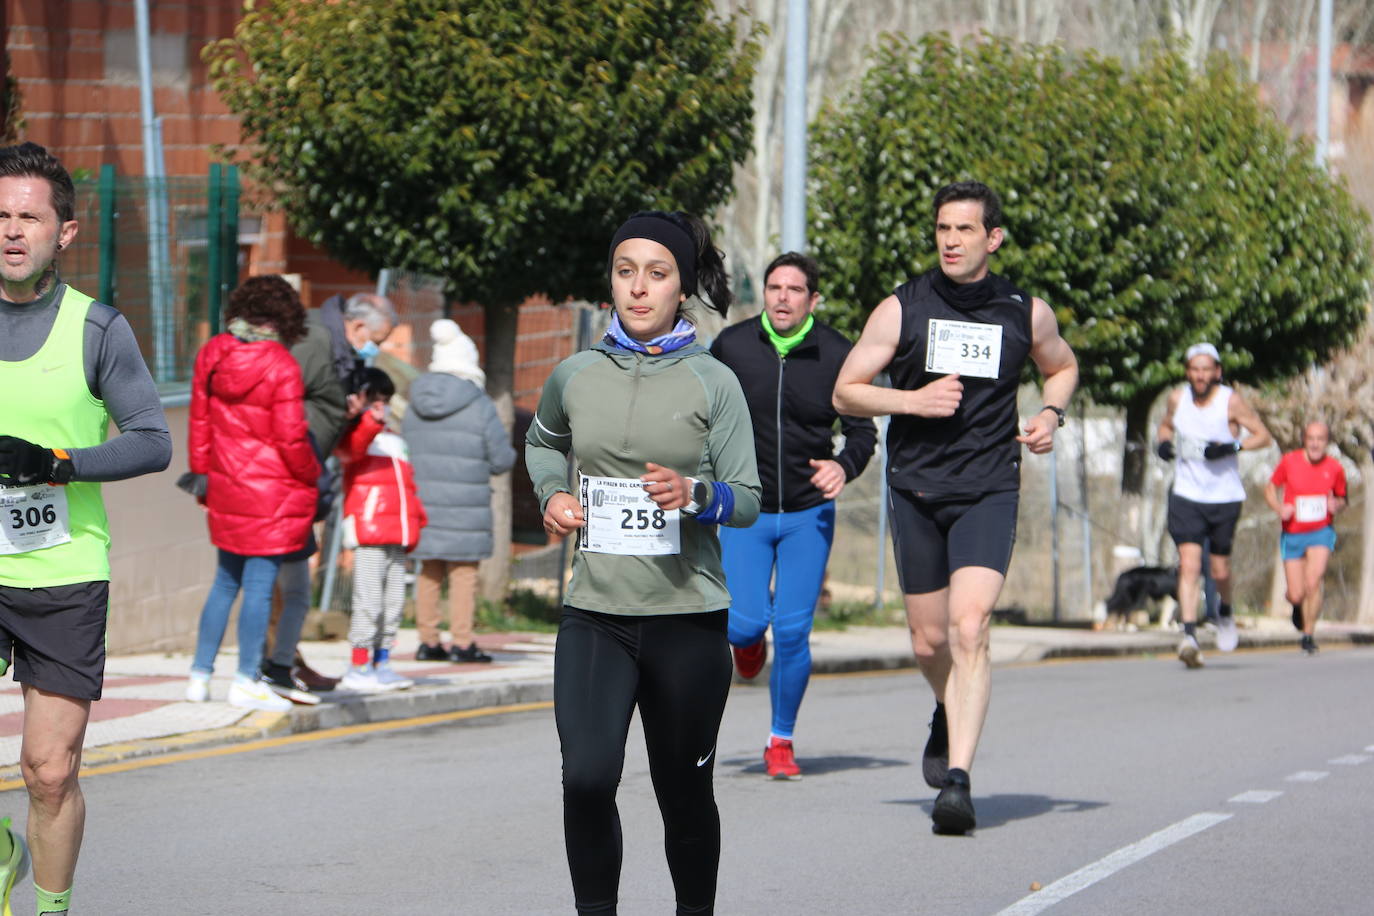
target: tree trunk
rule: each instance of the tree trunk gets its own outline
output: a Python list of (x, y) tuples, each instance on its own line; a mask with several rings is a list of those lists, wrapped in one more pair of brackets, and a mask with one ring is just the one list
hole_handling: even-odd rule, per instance
[(0, 76), (0, 132), (0, 139), (9, 144), (14, 138), (14, 131), (11, 122), (11, 97), (10, 64), (8, 54), (8, 37), (7, 4), (0, 3), (0, 36), (3, 40), (3, 47), (0, 47), (0, 58), (3, 62), (3, 72)]
[(1146, 464), (1149, 447), (1149, 414), (1158, 391), (1141, 392), (1126, 405), (1126, 435), (1123, 450), (1122, 478), (1121, 487), (1122, 493), (1139, 496), (1143, 492)]
[(1358, 462), (1363, 488), (1361, 531), (1362, 549), (1358, 608), (1356, 620), (1358, 624), (1367, 625), (1374, 624), (1374, 458), (1368, 450), (1360, 449)]
[[(517, 304), (484, 304), (487, 392), (494, 402), (498, 415), (508, 431), (514, 428), (514, 410), (515, 354), (519, 310)], [(479, 577), (481, 595), (491, 601), (503, 601), (508, 592), (512, 559), (512, 502), (511, 473), (507, 473), (492, 478), (493, 555), (481, 563)]]

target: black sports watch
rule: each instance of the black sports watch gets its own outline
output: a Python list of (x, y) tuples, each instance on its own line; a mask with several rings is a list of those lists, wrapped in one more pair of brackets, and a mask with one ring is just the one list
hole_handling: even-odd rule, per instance
[(1066, 420), (1066, 411), (1062, 408), (1051, 405), (1046, 405), (1041, 408), (1041, 412), (1048, 410), (1054, 412), (1058, 418), (1058, 427), (1064, 427)]

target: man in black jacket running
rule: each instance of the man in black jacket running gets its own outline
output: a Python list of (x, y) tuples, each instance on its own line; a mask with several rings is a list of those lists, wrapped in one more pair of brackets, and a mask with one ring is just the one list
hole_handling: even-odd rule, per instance
[[(831, 404), (831, 391), (852, 344), (838, 332), (816, 321), (812, 312), (819, 299), (817, 264), (810, 257), (790, 251), (777, 257), (765, 271), (763, 314), (723, 330), (710, 349), (713, 355), (731, 368), (741, 382), (752, 417), (764, 506), (758, 520), (748, 529), (720, 529), (723, 563), (733, 602), (729, 614), (729, 635), (739, 673), (748, 679), (758, 674), (766, 659), (765, 631), (772, 625), (775, 654), (771, 675), (772, 727), (763, 757), (769, 778), (800, 779), (792, 745), (793, 730), (811, 669), (809, 636), (834, 534), (836, 495), (866, 467), (877, 440), (873, 421), (838, 415)], [(838, 419), (845, 443), (837, 455), (832, 437)]]

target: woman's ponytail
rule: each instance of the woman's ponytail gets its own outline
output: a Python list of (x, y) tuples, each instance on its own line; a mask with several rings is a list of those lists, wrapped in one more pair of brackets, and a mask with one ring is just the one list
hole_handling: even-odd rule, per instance
[(727, 316), (733, 297), (722, 254), (713, 244), (709, 229), (704, 221), (695, 215), (676, 210), (671, 216), (689, 230), (697, 249), (697, 260), (696, 267), (698, 295), (723, 317)]

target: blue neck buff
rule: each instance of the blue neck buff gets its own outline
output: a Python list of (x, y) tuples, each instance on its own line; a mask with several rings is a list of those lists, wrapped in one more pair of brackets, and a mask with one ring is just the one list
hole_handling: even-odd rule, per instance
[(636, 340), (627, 334), (620, 323), (618, 313), (614, 313), (611, 322), (605, 336), (618, 346), (631, 351), (654, 355), (659, 355), (675, 351), (687, 346), (695, 341), (695, 327), (684, 318), (679, 318), (673, 329), (669, 332), (646, 342)]

